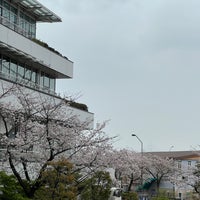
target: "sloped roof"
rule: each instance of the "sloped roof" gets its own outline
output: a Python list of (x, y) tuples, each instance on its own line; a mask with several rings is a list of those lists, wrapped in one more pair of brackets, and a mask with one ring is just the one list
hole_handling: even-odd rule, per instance
[(166, 157), (171, 158), (178, 160), (185, 160), (189, 159), (194, 160), (200, 160), (200, 151), (169, 151), (167, 152), (146, 152), (143, 154), (150, 154), (162, 157)]
[(61, 22), (61, 18), (59, 17), (51, 11), (36, 0), (14, 0), (12, 1), (20, 5), (28, 11), (29, 11), (35, 15), (37, 21), (44, 22)]

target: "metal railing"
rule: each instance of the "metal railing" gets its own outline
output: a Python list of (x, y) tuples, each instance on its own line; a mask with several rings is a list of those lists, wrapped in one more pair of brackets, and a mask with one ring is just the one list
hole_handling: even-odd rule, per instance
[(25, 79), (19, 78), (6, 73), (0, 72), (0, 78), (4, 79), (5, 80), (11, 81), (11, 82), (19, 84), (34, 90), (48, 94), (55, 96), (59, 96), (58, 95), (55, 91), (50, 89), (50, 88), (42, 86), (38, 84)]
[(19, 25), (10, 21), (4, 17), (2, 16), (0, 16), (0, 24), (1, 24), (14, 31), (28, 38), (35, 38), (36, 34), (35, 36), (35, 33), (28, 31), (27, 31), (19, 26)]

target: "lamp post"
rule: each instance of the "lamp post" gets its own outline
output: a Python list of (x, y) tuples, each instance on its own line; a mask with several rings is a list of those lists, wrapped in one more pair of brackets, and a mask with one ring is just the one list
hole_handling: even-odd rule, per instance
[(141, 139), (135, 134), (132, 134), (132, 136), (136, 137), (141, 144), (141, 154), (143, 157), (143, 143)]
[(169, 153), (174, 147), (173, 144), (169, 149)]
[(136, 137), (140, 143), (141, 145), (141, 157), (142, 161), (141, 172), (141, 186), (143, 183), (143, 143), (141, 139), (135, 134), (133, 134), (130, 136)]

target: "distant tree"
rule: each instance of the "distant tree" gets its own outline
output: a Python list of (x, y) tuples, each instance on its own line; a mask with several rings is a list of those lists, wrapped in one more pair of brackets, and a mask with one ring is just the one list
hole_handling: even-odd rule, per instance
[(184, 188), (186, 186), (190, 186), (192, 189), (195, 194), (196, 192), (197, 199), (200, 199), (200, 164), (198, 163), (194, 166), (192, 166), (186, 170), (182, 171), (181, 178), (178, 179), (176, 183), (181, 189), (181, 187)]
[(137, 182), (137, 184), (141, 182), (141, 175), (142, 163), (142, 159), (141, 154), (139, 154), (134, 151), (129, 150), (125, 149), (121, 149), (123, 150), (117, 150), (113, 151), (111, 156), (110, 157), (110, 166), (115, 169), (115, 175), (118, 180), (124, 181), (128, 183), (128, 191), (131, 191), (131, 186), (132, 188), (133, 183)]
[(149, 176), (150, 177), (154, 178), (156, 183), (157, 189), (157, 194), (159, 194), (160, 184), (164, 177), (165, 178), (169, 179), (173, 178), (176, 172), (177, 168), (173, 159), (167, 158), (167, 157), (165, 158), (151, 154), (149, 154), (144, 156), (144, 170)]
[(193, 168), (192, 173), (193, 174), (191, 174), (193, 178), (192, 177), (192, 182), (191, 179), (191, 175), (190, 178), (190, 183), (187, 179), (188, 185), (190, 185), (198, 195), (200, 198), (200, 165), (196, 165), (196, 166), (197, 167)]
[(108, 172), (98, 171), (100, 172), (97, 172), (90, 178), (84, 182), (82, 183), (84, 188), (81, 193), (81, 199), (84, 200), (106, 200), (109, 198), (110, 194), (111, 191), (110, 191), (112, 183), (110, 176)]

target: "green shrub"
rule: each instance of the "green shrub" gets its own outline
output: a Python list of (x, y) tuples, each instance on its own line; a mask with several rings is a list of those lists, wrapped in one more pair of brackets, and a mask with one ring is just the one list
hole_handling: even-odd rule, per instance
[(8, 175), (4, 172), (0, 172), (0, 184), (1, 186), (0, 191), (1, 191), (0, 195), (0, 199), (3, 200), (28, 200), (28, 198), (26, 198), (24, 193), (21, 187), (16, 179), (13, 175)]
[(69, 101), (69, 105), (73, 107), (81, 110), (88, 111), (88, 109), (87, 105), (80, 103), (75, 102), (73, 101)]
[(138, 196), (137, 193), (133, 192), (125, 192), (127, 193), (122, 193), (122, 200), (138, 200)]
[(152, 198), (152, 200), (171, 200), (168, 198), (163, 196), (160, 196)]
[(58, 200), (63, 199), (71, 200), (75, 200), (77, 195), (77, 190), (76, 185), (75, 187), (76, 181), (74, 171), (73, 164), (68, 161), (67, 159), (63, 158), (61, 160), (57, 161), (53, 161), (48, 163), (49, 168), (45, 171), (42, 174), (42, 180), (43, 184), (36, 192), (34, 196), (34, 200), (53, 200), (51, 199)]
[(82, 185), (83, 188), (81, 192), (81, 200), (105, 200), (109, 199), (110, 193), (110, 191), (112, 183), (110, 176), (108, 172), (104, 172), (101, 171), (97, 172), (89, 179), (85, 181)]

